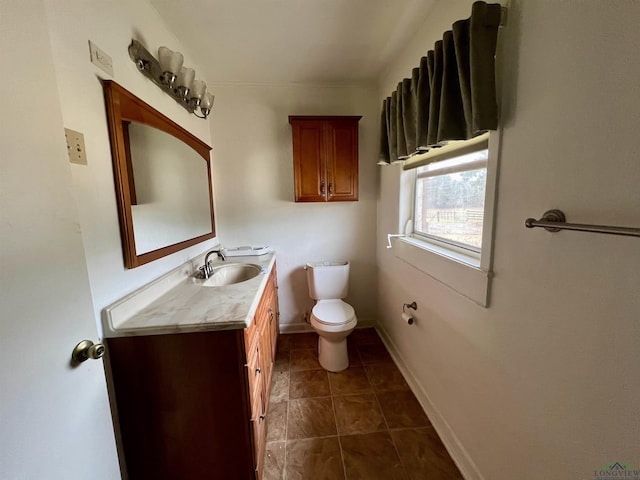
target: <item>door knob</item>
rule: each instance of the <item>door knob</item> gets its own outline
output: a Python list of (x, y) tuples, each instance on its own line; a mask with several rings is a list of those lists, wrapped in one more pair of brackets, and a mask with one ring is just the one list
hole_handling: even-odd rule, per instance
[(99, 359), (104, 355), (105, 349), (104, 345), (100, 343), (95, 344), (89, 340), (83, 340), (76, 345), (72, 352), (72, 359), (77, 362), (80, 363), (90, 358), (95, 359)]

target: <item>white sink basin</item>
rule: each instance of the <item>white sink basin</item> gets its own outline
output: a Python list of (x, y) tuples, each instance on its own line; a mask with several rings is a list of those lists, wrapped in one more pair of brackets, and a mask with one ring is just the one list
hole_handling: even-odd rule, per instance
[(260, 274), (263, 270), (261, 266), (253, 264), (237, 263), (233, 263), (214, 267), (212, 275), (207, 279), (199, 280), (202, 282), (202, 286), (211, 287), (215, 287), (231, 285), (243, 282), (251, 279)]

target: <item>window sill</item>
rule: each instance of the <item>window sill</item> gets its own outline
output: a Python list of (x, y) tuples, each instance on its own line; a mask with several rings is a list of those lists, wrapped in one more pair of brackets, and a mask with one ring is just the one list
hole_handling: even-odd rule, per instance
[(488, 307), (490, 282), (492, 276), (491, 272), (480, 268), (480, 259), (471, 255), (456, 251), (428, 242), (411, 237), (400, 237), (394, 244), (394, 250), (396, 257), (413, 266), (429, 276), (483, 307)]

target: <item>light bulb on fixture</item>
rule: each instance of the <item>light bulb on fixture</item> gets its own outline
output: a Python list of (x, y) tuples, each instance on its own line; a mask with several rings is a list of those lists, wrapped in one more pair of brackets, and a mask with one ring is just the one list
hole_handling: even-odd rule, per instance
[(166, 47), (162, 46), (158, 49), (158, 60), (162, 71), (161, 82), (165, 85), (171, 87), (176, 79), (176, 75), (180, 72), (183, 62), (183, 56), (180, 52), (175, 52)]
[(206, 90), (206, 83), (201, 80), (194, 80), (191, 85), (188, 102), (190, 106), (194, 109), (200, 105), (201, 101), (203, 95)]
[(202, 118), (207, 118), (212, 108), (214, 101), (214, 95), (207, 91), (204, 94), (201, 100), (200, 107), (200, 111), (202, 114)]
[(193, 82), (195, 75), (194, 69), (182, 67), (176, 78), (174, 85), (174, 93), (181, 98), (186, 99), (189, 92), (189, 88)]

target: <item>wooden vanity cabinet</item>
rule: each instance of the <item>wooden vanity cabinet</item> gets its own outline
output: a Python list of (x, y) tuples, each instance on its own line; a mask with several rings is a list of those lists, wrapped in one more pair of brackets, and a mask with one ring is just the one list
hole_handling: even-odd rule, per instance
[(361, 116), (290, 116), (289, 121), (292, 127), (295, 197), (295, 202), (317, 202), (358, 201), (358, 122)]
[(108, 365), (119, 427), (119, 445), (128, 480), (166, 479), (170, 480), (217, 479), (260, 480), (262, 476), (271, 377), (278, 336), (276, 279), (274, 266), (251, 326), (245, 329), (113, 338), (106, 339)]

